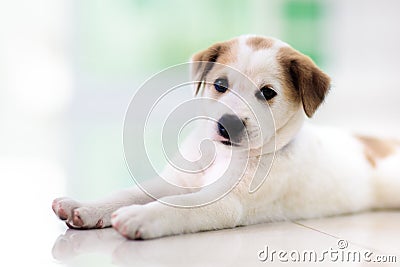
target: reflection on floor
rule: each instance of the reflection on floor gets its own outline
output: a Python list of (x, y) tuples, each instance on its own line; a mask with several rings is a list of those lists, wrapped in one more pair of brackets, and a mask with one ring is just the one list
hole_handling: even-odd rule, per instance
[(367, 266), (383, 265), (377, 261), (385, 261), (384, 266), (394, 266), (400, 262), (400, 232), (399, 228), (400, 212), (385, 211), (367, 213), (345, 216), (294, 222), (271, 223), (231, 229), (168, 237), (159, 239), (144, 241), (127, 241), (111, 228), (106, 229), (85, 231), (79, 230), (68, 230), (57, 238), (52, 249), (54, 259), (69, 266), (143, 266), (265, 266), (277, 265), (283, 262), (294, 263), (298, 266), (309, 266), (311, 262), (318, 261), (324, 266), (338, 266), (346, 262), (346, 266)]

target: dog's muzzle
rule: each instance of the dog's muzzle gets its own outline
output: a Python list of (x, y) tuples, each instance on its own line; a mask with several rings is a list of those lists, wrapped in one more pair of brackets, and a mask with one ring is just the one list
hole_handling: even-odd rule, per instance
[(217, 124), (218, 131), (219, 135), (226, 139), (230, 142), (234, 143), (238, 143), (241, 141), (243, 130), (244, 132), (245, 127), (244, 123), (240, 118), (235, 115), (228, 114), (224, 114), (219, 120)]

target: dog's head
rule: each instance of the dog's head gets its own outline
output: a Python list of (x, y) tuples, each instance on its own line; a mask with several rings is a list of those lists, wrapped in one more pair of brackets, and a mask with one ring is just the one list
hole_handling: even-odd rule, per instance
[(330, 87), (330, 78), (317, 67), (311, 59), (292, 48), (284, 42), (271, 38), (256, 36), (241, 36), (225, 42), (217, 43), (207, 49), (196, 54), (192, 58), (193, 64), (192, 68), (193, 81), (198, 81), (195, 87), (196, 94), (217, 100), (207, 106), (207, 112), (213, 113), (214, 122), (209, 124), (209, 129), (210, 138), (226, 145), (242, 146), (246, 141), (248, 147), (255, 149), (272, 142), (275, 136), (282, 145), (290, 140), (300, 127), (305, 116), (311, 117), (323, 101)]

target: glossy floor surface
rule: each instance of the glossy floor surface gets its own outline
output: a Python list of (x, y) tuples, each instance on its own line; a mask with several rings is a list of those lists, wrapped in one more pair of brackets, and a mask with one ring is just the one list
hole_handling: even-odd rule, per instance
[[(316, 261), (322, 266), (337, 266), (341, 265), (350, 266), (395, 266), (400, 263), (400, 232), (399, 228), (400, 212), (390, 211), (382, 211), (313, 220), (290, 222), (281, 222), (243, 227), (232, 229), (169, 237), (146, 241), (130, 241), (126, 240), (111, 228), (107, 229), (86, 231), (78, 230), (69, 230), (59, 221), (59, 235), (54, 235), (54, 243), (45, 244), (45, 240), (36, 240), (37, 246), (41, 247), (48, 256), (48, 261), (42, 262), (50, 265), (83, 266), (236, 266), (272, 266), (290, 263), (299, 266), (309, 266)], [(56, 218), (50, 218), (53, 220), (45, 223), (57, 224)], [(391, 261), (391, 263), (378, 263), (378, 261)], [(33, 231), (42, 232), (41, 228)]]

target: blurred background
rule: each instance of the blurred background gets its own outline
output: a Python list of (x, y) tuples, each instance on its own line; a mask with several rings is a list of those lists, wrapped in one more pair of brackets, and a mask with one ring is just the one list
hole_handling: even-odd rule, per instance
[[(250, 0), (246, 1), (230, 0), (185, 1), (181, 0), (84, 0), (52, 0), (0, 1), (0, 170), (3, 216), (23, 211), (25, 216), (41, 227), (40, 216), (49, 216), (51, 200), (59, 195), (67, 195), (81, 199), (97, 198), (115, 189), (134, 184), (123, 161), (122, 128), (125, 111), (135, 91), (144, 80), (166, 67), (187, 61), (193, 53), (218, 41), (249, 33), (273, 36), (281, 39), (310, 56), (332, 77), (334, 86), (325, 104), (315, 116), (315, 123), (336, 126), (363, 133), (400, 137), (400, 83), (399, 79), (400, 45), (400, 2), (396, 0), (332, 0), (328, 1), (308, 0)], [(51, 234), (60, 230), (49, 221), (46, 226)], [(4, 232), (5, 236), (13, 240), (11, 232)], [(48, 240), (55, 239), (55, 234), (49, 236)]]

